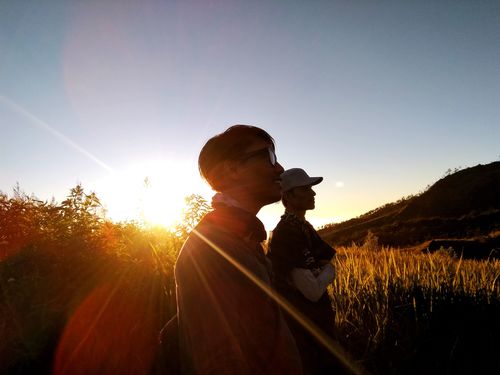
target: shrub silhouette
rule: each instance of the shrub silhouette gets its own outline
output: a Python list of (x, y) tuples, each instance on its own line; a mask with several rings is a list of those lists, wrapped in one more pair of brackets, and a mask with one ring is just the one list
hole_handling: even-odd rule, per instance
[[(125, 302), (129, 303), (132, 316), (141, 317), (142, 321), (127, 321), (121, 326), (124, 331), (110, 330), (107, 337), (89, 333), (95, 345), (103, 345), (115, 353), (115, 358), (126, 358), (135, 340), (123, 343), (122, 337), (132, 337), (138, 326), (143, 326), (144, 347), (150, 348), (163, 324), (175, 313), (175, 286), (172, 269), (183, 240), (175, 232), (164, 228), (147, 228), (135, 222), (115, 223), (107, 220), (100, 201), (94, 193), (87, 193), (81, 185), (76, 185), (62, 203), (42, 201), (33, 196), (29, 196), (16, 187), (12, 197), (0, 192), (0, 279), (2, 290), (0, 297), (0, 338), (0, 373), (51, 373), (52, 359), (66, 325), (76, 315), (82, 321), (89, 319), (100, 329), (113, 319), (113, 310), (119, 316), (125, 307)], [(108, 291), (114, 291), (108, 297), (122, 307), (104, 311), (94, 316), (86, 316), (101, 310), (84, 309), (84, 318), (79, 312), (93, 294), (105, 298)], [(59, 368), (66, 368), (68, 357), (63, 355), (58, 363)], [(108, 358), (103, 357), (102, 368), (109, 368)], [(155, 365), (148, 352), (143, 358), (151, 358), (146, 367)], [(89, 347), (80, 353), (92, 353)], [(193, 215), (189, 225), (195, 225)], [(108, 335), (120, 335), (114, 338)], [(95, 342), (102, 339), (107, 342)]]

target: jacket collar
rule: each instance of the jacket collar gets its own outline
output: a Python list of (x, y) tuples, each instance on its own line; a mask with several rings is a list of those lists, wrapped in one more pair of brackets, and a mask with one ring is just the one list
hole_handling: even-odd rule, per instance
[(294, 213), (287, 210), (285, 210), (285, 212), (281, 217), (282, 219), (287, 220), (293, 220), (305, 223), (306, 222), (305, 218), (302, 218), (298, 216)]

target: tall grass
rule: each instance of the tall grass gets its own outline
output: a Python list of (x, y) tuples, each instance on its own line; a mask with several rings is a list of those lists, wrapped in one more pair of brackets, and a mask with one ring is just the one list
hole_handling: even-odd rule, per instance
[[(451, 256), (446, 250), (432, 254), (380, 247), (373, 241), (362, 246), (354, 245), (348, 248), (339, 248), (335, 262), (337, 275), (329, 291), (336, 314), (336, 324), (339, 340), (374, 372), (398, 372), (419, 356), (419, 352), (426, 351), (424, 342), (431, 346), (440, 345), (432, 342), (437, 332), (445, 327), (450, 338), (444, 341), (455, 341), (455, 347), (441, 342), (441, 354), (446, 357), (456, 348), (456, 340), (464, 340), (471, 332), (463, 332), (464, 320), (459, 319), (464, 310), (469, 311), (469, 315), (462, 317), (466, 320), (477, 319), (474, 325), (477, 335), (475, 343), (461, 343), (461, 351), (476, 343), (488, 329), (499, 332), (493, 316), (499, 312), (500, 282), (500, 260), (485, 261), (465, 260)], [(442, 363), (452, 367), (462, 362), (457, 360), (456, 352), (453, 359), (434, 358), (431, 367), (435, 370), (443, 370)], [(485, 366), (490, 367), (493, 360), (491, 356)], [(458, 318), (455, 326), (449, 324)]]

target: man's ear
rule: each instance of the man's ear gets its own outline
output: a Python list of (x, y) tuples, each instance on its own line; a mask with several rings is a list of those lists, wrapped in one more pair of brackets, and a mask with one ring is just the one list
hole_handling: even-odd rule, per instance
[(224, 179), (230, 182), (235, 181), (239, 179), (239, 171), (238, 164), (236, 161), (232, 160), (227, 160), (221, 163), (222, 174), (224, 177)]

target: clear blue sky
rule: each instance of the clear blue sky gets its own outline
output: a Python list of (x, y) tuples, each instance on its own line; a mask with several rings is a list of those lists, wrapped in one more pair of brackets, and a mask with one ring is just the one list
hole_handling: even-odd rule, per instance
[[(441, 177), (448, 168), (488, 163), (500, 159), (500, 1), (289, 1), (0, 1), (0, 190), (9, 193), (17, 181), (25, 191), (44, 199), (62, 199), (77, 182), (98, 193), (113, 219), (136, 218), (148, 198), (142, 181), (147, 177), (156, 191), (155, 201), (169, 195), (170, 205), (191, 193), (200, 193), (209, 199), (210, 192), (197, 176), (196, 157), (205, 140), (235, 123), (253, 124), (268, 130), (277, 141), (277, 156), (285, 168), (302, 167), (312, 175), (326, 178), (317, 188), (317, 209), (307, 215), (315, 225), (356, 216), (383, 204), (420, 191)], [(274, 204), (260, 213), (269, 230), (283, 209)]]

